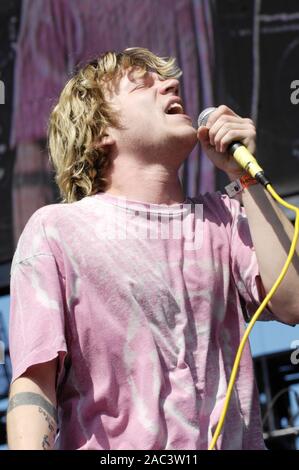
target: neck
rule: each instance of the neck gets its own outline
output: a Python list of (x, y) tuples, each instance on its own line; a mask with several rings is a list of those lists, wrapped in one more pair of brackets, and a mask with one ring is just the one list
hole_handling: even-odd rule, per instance
[(178, 170), (173, 168), (169, 168), (157, 163), (145, 166), (139, 162), (123, 161), (121, 165), (117, 165), (117, 158), (114, 162), (113, 169), (109, 177), (110, 182), (105, 193), (113, 195), (125, 197), (128, 199), (155, 204), (171, 204), (182, 203), (185, 199), (182, 187), (178, 175)]

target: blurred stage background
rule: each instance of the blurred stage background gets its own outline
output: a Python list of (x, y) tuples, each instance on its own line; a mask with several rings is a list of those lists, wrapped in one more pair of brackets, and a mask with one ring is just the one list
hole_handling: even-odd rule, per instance
[[(46, 146), (46, 126), (49, 112), (65, 82), (76, 65), (84, 62), (109, 49), (121, 50), (133, 46), (144, 46), (163, 56), (175, 56), (184, 73), (181, 83), (182, 94), (187, 111), (196, 123), (199, 112), (205, 107), (224, 103), (233, 108), (239, 115), (252, 117), (257, 125), (257, 156), (279, 193), (299, 206), (299, 106), (291, 98), (291, 83), (299, 78), (299, 0), (135, 0), (7, 0), (0, 3), (0, 80), (5, 89), (5, 103), (0, 105), (0, 339), (5, 345), (5, 356), (2, 366), (0, 353), (0, 445), (5, 449), (5, 412), (11, 371), (8, 350), (9, 280), (10, 265), (17, 241), (28, 219), (37, 208), (60, 200), (48, 160)], [(250, 337), (258, 381), (266, 442), (269, 448), (296, 449), (296, 437), (299, 433), (299, 351), (299, 326), (292, 328), (275, 322), (265, 323), (259, 322)], [(186, 192), (191, 196), (204, 192), (224, 188), (226, 177), (215, 170), (197, 146), (180, 171)]]

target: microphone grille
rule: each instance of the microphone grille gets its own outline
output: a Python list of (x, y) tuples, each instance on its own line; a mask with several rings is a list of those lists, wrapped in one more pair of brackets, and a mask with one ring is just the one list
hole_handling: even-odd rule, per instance
[(207, 122), (209, 115), (217, 108), (213, 107), (209, 107), (205, 109), (200, 113), (200, 114), (198, 118), (198, 127), (203, 126), (205, 126)]

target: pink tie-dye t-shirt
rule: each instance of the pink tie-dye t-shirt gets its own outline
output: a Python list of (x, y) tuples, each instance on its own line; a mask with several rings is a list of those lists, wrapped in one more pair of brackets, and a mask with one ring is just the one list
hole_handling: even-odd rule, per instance
[[(59, 431), (56, 447), (60, 449), (207, 449), (221, 412), (234, 358), (245, 327), (242, 308), (250, 315), (255, 311), (259, 298), (256, 282), (259, 272), (246, 218), (238, 202), (218, 193), (211, 193), (170, 206), (141, 203), (98, 192), (75, 203), (47, 205), (34, 213), (23, 231), (13, 261), (11, 276), (11, 303), (10, 348), (13, 367), (13, 381), (29, 367), (59, 357), (58, 395)], [(258, 397), (249, 345), (244, 351), (224, 428), (216, 447), (222, 449), (263, 449)]]

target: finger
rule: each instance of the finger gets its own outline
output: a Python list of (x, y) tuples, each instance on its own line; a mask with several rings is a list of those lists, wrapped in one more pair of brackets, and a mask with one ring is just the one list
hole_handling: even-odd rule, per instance
[(249, 123), (248, 124), (247, 119), (239, 118), (241, 117), (230, 116), (226, 116), (222, 115), (213, 125), (209, 130), (210, 141), (211, 145), (216, 145), (215, 140), (217, 134), (221, 128), (226, 128), (228, 132), (229, 128), (236, 128), (236, 126), (243, 129), (244, 128), (253, 126)]
[[(243, 145), (247, 145), (246, 144), (250, 138), (251, 134), (250, 130), (247, 129), (249, 128), (243, 129), (238, 128), (236, 129), (231, 129), (222, 133), (222, 135), (217, 136), (216, 150), (219, 152), (224, 153), (226, 152), (229, 145), (233, 142), (239, 141), (245, 144)], [(220, 129), (219, 134), (221, 131)]]
[(233, 117), (237, 117), (241, 118), (235, 112), (225, 105), (220, 105), (219, 107), (214, 110), (216, 111), (211, 112), (208, 118), (206, 125), (209, 128), (211, 128), (214, 123), (222, 116), (225, 115)]
[(201, 126), (198, 130), (197, 136), (199, 141), (201, 145), (204, 150), (205, 151), (209, 150), (213, 148), (210, 143), (209, 134), (209, 129), (203, 126)]
[(209, 134), (209, 130), (208, 128), (204, 126), (200, 126), (198, 129), (197, 134), (197, 136), (201, 143), (202, 142), (208, 142), (210, 141)]
[[(241, 120), (230, 120), (222, 125), (222, 127), (219, 126), (217, 133), (213, 137), (214, 131), (210, 129), (210, 134), (212, 134), (214, 145), (219, 152), (223, 152), (227, 151), (228, 145), (234, 141), (241, 141), (245, 145), (253, 144), (253, 150), (255, 147), (256, 134), (256, 130), (253, 121), (250, 119), (245, 118), (241, 118)], [(227, 133), (232, 139), (230, 142), (227, 137), (226, 138)], [(229, 134), (231, 130), (236, 132)]]

